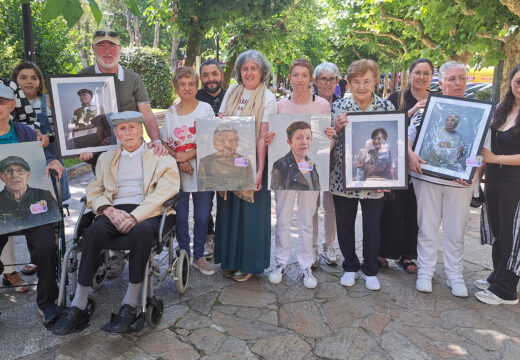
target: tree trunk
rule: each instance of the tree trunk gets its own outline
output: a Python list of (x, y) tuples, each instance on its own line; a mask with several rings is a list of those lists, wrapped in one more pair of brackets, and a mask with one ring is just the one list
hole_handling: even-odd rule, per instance
[(193, 67), (195, 64), (196, 56), (199, 55), (200, 45), (202, 39), (204, 35), (197, 25), (194, 25), (188, 37), (186, 49), (186, 54), (184, 66)]
[(408, 84), (408, 73), (407, 69), (405, 69), (401, 71), (401, 85), (400, 89), (402, 90), (405, 89)]
[(129, 45), (131, 46), (135, 45), (135, 38), (134, 33), (131, 26), (131, 15), (129, 10), (127, 6), (125, 5), (126, 25), (127, 31), (129, 35), (130, 41)]
[(384, 74), (383, 85), (384, 83), (383, 88), (382, 97), (385, 98), (386, 98), (387, 91), (388, 87), (388, 78), (387, 73)]
[(391, 92), (396, 91), (397, 83), (397, 74), (398, 76), (397, 70), (394, 70), (392, 73), (391, 91)]
[(153, 47), (153, 48), (157, 48), (159, 47), (160, 29), (160, 25), (158, 20), (155, 24), (154, 38)]
[(136, 16), (134, 16), (134, 24), (135, 42), (135, 46), (137, 47), (141, 47), (141, 37), (139, 29), (139, 18)]
[(178, 36), (173, 34), (172, 39), (172, 44), (170, 56), (170, 60), (172, 72), (174, 72), (177, 68), (178, 61), (177, 56), (177, 52), (180, 40)]
[(520, 2), (519, 4), (518, 0), (500, 0), (501, 3), (505, 6), (514, 14), (520, 17)]
[(224, 74), (223, 87), (227, 89), (229, 86), (233, 73), (236, 60), (240, 52), (236, 51), (235, 50), (227, 60), (226, 63), (226, 68)]
[(508, 36), (505, 44), (504, 45), (504, 56), (505, 54), (503, 73), (500, 90), (501, 99), (503, 99), (508, 89), (509, 85), (507, 78), (509, 73), (516, 65), (520, 63), (520, 31), (517, 29), (514, 33)]

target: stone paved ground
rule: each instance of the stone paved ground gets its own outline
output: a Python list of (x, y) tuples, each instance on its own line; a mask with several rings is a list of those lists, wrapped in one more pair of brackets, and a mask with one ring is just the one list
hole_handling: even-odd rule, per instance
[[(434, 280), (433, 294), (423, 294), (415, 291), (415, 276), (407, 275), (393, 263), (379, 274), (382, 290), (375, 292), (366, 290), (361, 280), (348, 289), (340, 285), (341, 269), (322, 264), (315, 274), (319, 286), (312, 291), (303, 287), (296, 264), (292, 263), (281, 285), (270, 285), (265, 275), (243, 284), (238, 284), (217, 274), (207, 277), (195, 270), (191, 272), (189, 290), (180, 297), (169, 279), (156, 294), (165, 300), (166, 307), (162, 321), (155, 329), (146, 328), (139, 334), (119, 336), (105, 333), (98, 328), (109, 318), (110, 311), (117, 309), (126, 288), (127, 272), (119, 279), (109, 281), (94, 293), (99, 305), (89, 327), (83, 333), (56, 338), (42, 328), (34, 304), (35, 292), (21, 295), (0, 290), (0, 357), (6, 359), (150, 359), (406, 359), (518, 359), (520, 352), (520, 306), (491, 307), (480, 303), (471, 295), (467, 300), (453, 297), (445, 283), (441, 252)], [(465, 278), (472, 295), (476, 290), (472, 282), (487, 275), (489, 264), (489, 248), (477, 245), (478, 211), (473, 211), (466, 236)], [(73, 181), (73, 191), (78, 197), (89, 176), (85, 175)], [(17, 252), (21, 254), (24, 246), (17, 245)], [(295, 227), (293, 241), (297, 240)], [(359, 220), (356, 233), (360, 233)], [(75, 204), (73, 214), (78, 211)]]

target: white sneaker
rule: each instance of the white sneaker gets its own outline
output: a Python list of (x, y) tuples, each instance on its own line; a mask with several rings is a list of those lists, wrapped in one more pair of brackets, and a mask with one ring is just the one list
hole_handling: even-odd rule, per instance
[(285, 270), (285, 266), (280, 264), (278, 264), (276, 268), (269, 274), (269, 282), (273, 284), (278, 284), (282, 281)]
[(303, 283), (306, 288), (311, 289), (316, 288), (317, 286), (317, 282), (316, 278), (312, 275), (312, 270), (309, 268), (308, 268), (302, 271), (302, 273)]
[(457, 297), (468, 297), (468, 291), (463, 279), (457, 279), (451, 280), (447, 279), (447, 284), (451, 289), (452, 294)]
[(490, 284), (487, 280), (488, 279), (479, 279), (474, 282), (475, 287), (476, 287), (481, 290), (486, 290), (489, 288)]
[(511, 300), (504, 300), (488, 290), (484, 290), (475, 293), (475, 297), (480, 301), (487, 304), (494, 305), (506, 304), (509, 305), (515, 305), (519, 303), (519, 299)]
[(322, 255), (326, 264), (332, 266), (337, 265), (337, 258), (335, 250), (333, 246), (328, 246), (324, 245), (323, 247), (323, 251)]
[(369, 276), (365, 275), (361, 270), (361, 275), (365, 281), (365, 285), (368, 290), (370, 290), (375, 291), (380, 290), (381, 287), (379, 282), (377, 276)]
[(319, 259), (318, 252), (318, 248), (314, 248), (313, 251), (313, 262), (311, 266), (311, 270), (317, 270), (319, 265)]
[(356, 272), (345, 272), (343, 276), (342, 275), (341, 280), (340, 282), (342, 286), (349, 287), (353, 286), (355, 284), (355, 280), (358, 276), (358, 273)]
[(421, 292), (427, 293), (431, 293), (432, 291), (432, 280), (430, 276), (422, 274), (420, 274), (417, 279), (416, 282), (416, 289)]

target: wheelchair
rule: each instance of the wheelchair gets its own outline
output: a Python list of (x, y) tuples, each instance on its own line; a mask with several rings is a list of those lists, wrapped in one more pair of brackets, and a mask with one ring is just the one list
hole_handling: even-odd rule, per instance
[[(189, 258), (187, 253), (184, 249), (174, 250), (175, 224), (175, 215), (167, 215), (168, 209), (174, 209), (181, 195), (177, 194), (164, 203), (164, 210), (161, 218), (158, 239), (153, 247), (146, 267), (141, 296), (141, 312), (132, 326), (132, 331), (137, 332), (144, 328), (145, 321), (152, 329), (156, 326), (162, 318), (164, 306), (163, 300), (153, 295), (154, 291), (159, 288), (166, 279), (170, 276), (175, 283), (178, 293), (182, 294), (187, 290), (189, 275)], [(83, 204), (74, 231), (73, 243), (66, 252), (63, 259), (59, 286), (58, 307), (61, 311), (66, 307), (67, 299), (66, 293), (68, 278), (68, 274), (71, 274), (69, 300), (72, 301), (77, 287), (77, 274), (79, 267), (78, 254), (81, 250), (81, 242), (84, 231), (92, 222), (95, 215), (87, 211), (86, 196), (80, 200)], [(101, 287), (105, 279), (107, 270), (113, 263), (121, 259), (111, 261), (108, 250), (125, 250), (118, 248), (109, 247), (101, 252), (99, 265), (93, 279), (91, 289), (96, 290)], [(88, 297), (87, 309), (90, 316), (95, 312), (96, 302), (91, 293)], [(162, 251), (167, 247), (167, 262), (165, 270), (162, 263), (165, 259)], [(129, 256), (125, 253), (125, 259)]]

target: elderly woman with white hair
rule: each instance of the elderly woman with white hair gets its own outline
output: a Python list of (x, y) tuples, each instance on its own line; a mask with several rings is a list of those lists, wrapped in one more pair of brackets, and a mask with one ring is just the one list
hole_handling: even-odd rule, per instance
[(271, 242), (270, 215), (270, 194), (267, 188), (266, 147), (263, 134), (267, 132), (269, 115), (277, 112), (276, 96), (268, 90), (264, 83), (269, 79), (270, 65), (262, 54), (256, 50), (249, 50), (239, 55), (235, 64), (237, 84), (230, 87), (226, 93), (220, 109), (220, 115), (233, 116), (255, 116), (256, 154), (256, 165), (255, 190), (239, 190), (220, 193), (217, 199), (217, 211), (214, 261), (221, 264), (223, 275), (231, 278), (236, 281), (246, 281), (256, 274), (261, 274), (270, 264), (270, 246)]
[[(468, 297), (468, 291), (464, 282), (463, 271), (464, 234), (468, 219), (469, 207), (473, 192), (471, 184), (460, 179), (455, 181), (446, 180), (427, 175), (422, 173), (420, 164), (426, 162), (411, 150), (422, 121), (423, 112), (417, 111), (412, 118), (408, 129), (409, 147), (409, 167), (417, 200), (417, 217), (419, 230), (418, 235), (417, 258), (419, 270), (416, 285), (417, 290), (426, 293), (432, 292), (432, 278), (435, 271), (439, 241), (438, 233), (441, 222), (443, 227), (443, 254), (447, 283), (453, 295), (459, 297)], [(466, 86), (466, 70), (465, 65), (457, 62), (447, 62), (439, 68), (439, 85), (445, 95), (463, 98)]]

